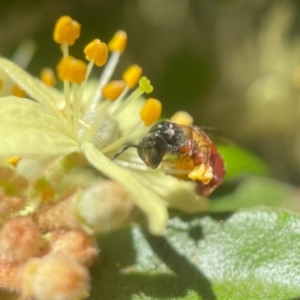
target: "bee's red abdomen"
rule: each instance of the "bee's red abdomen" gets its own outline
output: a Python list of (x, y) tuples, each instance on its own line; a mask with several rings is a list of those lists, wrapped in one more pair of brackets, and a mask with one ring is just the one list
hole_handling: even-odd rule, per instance
[(224, 178), (226, 173), (225, 166), (223, 159), (213, 144), (210, 144), (211, 153), (210, 158), (210, 164), (212, 168), (213, 172), (213, 177), (211, 181), (207, 184), (205, 184), (200, 181), (196, 181), (196, 193), (201, 196), (209, 196), (222, 182)]

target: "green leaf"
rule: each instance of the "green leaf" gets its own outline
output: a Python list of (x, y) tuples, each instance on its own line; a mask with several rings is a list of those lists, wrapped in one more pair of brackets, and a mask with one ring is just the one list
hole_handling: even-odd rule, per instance
[(67, 124), (56, 118), (45, 108), (41, 105), (31, 100), (9, 96), (1, 99), (0, 112), (0, 145), (0, 158), (8, 158), (12, 156), (31, 157), (39, 157), (44, 156), (48, 157), (67, 154), (78, 151), (79, 147), (78, 143), (72, 138), (72, 133), (68, 128)]
[(291, 299), (300, 296), (300, 220), (299, 216), (283, 212), (267, 209), (241, 211), (235, 214), (224, 221), (217, 221), (210, 216), (200, 217), (177, 217), (171, 220), (163, 237), (155, 237), (150, 235), (145, 231), (137, 227), (130, 230), (125, 230), (105, 236), (99, 238), (102, 259), (100, 264), (92, 270), (93, 278), (91, 300), (121, 299), (180, 299), (193, 300), (197, 299), (256, 300), (262, 299), (275, 300)]
[(267, 178), (254, 176), (244, 178), (236, 188), (230, 194), (214, 197), (211, 200), (209, 209), (215, 212), (228, 211), (234, 211), (238, 209), (258, 206), (262, 205), (270, 207), (274, 207), (288, 209), (294, 211), (300, 212), (300, 202), (298, 198), (298, 193), (297, 189), (278, 181)]
[(235, 145), (218, 145), (218, 150), (224, 159), (226, 164), (226, 179), (231, 179), (240, 175), (245, 174), (265, 175), (269, 175), (270, 171), (266, 163), (261, 159), (252, 153), (242, 148)]

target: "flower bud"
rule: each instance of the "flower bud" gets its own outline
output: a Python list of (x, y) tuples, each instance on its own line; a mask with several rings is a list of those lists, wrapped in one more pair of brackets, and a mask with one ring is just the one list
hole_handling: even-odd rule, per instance
[(41, 257), (43, 258), (30, 259), (24, 267), (22, 278), (22, 297), (26, 299), (45, 300), (65, 300), (82, 299), (87, 297), (90, 287), (88, 283), (89, 281), (89, 275), (86, 268), (71, 258), (66, 255), (52, 254)]
[(109, 232), (123, 227), (128, 220), (133, 207), (133, 203), (129, 194), (124, 190), (122, 186), (115, 182), (111, 181), (103, 181), (95, 184), (83, 191), (77, 201), (76, 208), (76, 213), (82, 221), (85, 224), (95, 232)]
[(6, 222), (1, 229), (0, 234), (0, 257), (10, 262), (24, 262), (29, 258), (37, 254), (39, 250), (40, 240), (41, 242), (41, 236), (36, 226), (32, 220), (28, 217), (17, 217), (19, 218), (12, 219)]
[(97, 257), (99, 252), (96, 241), (90, 236), (84, 232), (77, 230), (77, 231), (74, 230), (70, 231), (55, 231), (51, 232), (48, 236), (50, 243), (51, 247), (50, 252), (53, 253), (57, 253), (66, 255), (72, 258), (82, 264), (88, 266), (92, 265), (95, 261)]

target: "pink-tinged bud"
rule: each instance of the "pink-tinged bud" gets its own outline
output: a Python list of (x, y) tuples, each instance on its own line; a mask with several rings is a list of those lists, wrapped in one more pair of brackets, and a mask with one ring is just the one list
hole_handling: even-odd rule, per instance
[(40, 258), (30, 259), (24, 267), (22, 277), (22, 299), (49, 300), (64, 300), (83, 299), (89, 296), (89, 292), (90, 288), (89, 283), (89, 274), (86, 268), (71, 258), (66, 255), (50, 254)]
[(1, 289), (7, 290), (11, 292), (18, 292), (18, 294), (21, 290), (21, 278), (20, 276), (22, 271), (22, 267), (18, 264), (12, 263), (8, 263), (8, 262), (4, 260), (0, 260), (0, 285)]
[(38, 229), (32, 220), (28, 217), (18, 217), (7, 221), (3, 226), (0, 231), (0, 258), (8, 261), (9, 262), (23, 262), (33, 256), (38, 254), (41, 240), (41, 236)]
[(4, 183), (2, 186), (10, 189), (10, 193), (15, 196), (17, 195), (21, 196), (25, 192), (28, 187), (28, 181), (22, 176), (18, 173), (14, 167), (2, 167), (4, 166), (0, 167), (0, 181)]
[(0, 217), (4, 218), (19, 210), (23, 208), (25, 203), (26, 203), (25, 199), (22, 197), (6, 196), (3, 190), (3, 189), (0, 188)]
[(50, 244), (50, 252), (53, 253), (63, 254), (74, 259), (80, 263), (90, 267), (96, 260), (99, 252), (96, 242), (93, 237), (89, 235), (82, 231), (54, 231), (50, 232), (48, 236)]
[(76, 200), (76, 193), (67, 198), (55, 204), (43, 205), (39, 211), (38, 209), (37, 216), (37, 221), (39, 229), (43, 232), (46, 232), (58, 229), (68, 230), (69, 229), (81, 229), (82, 226), (76, 217), (74, 211), (74, 207)]

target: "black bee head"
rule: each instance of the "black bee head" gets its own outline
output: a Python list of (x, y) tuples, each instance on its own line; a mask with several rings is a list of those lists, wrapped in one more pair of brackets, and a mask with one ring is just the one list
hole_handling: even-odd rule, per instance
[(162, 137), (158, 135), (154, 135), (156, 136), (145, 137), (138, 145), (137, 151), (139, 156), (145, 163), (145, 164), (153, 169), (157, 168), (161, 162), (165, 154), (166, 150), (166, 144), (163, 138), (164, 137)]

